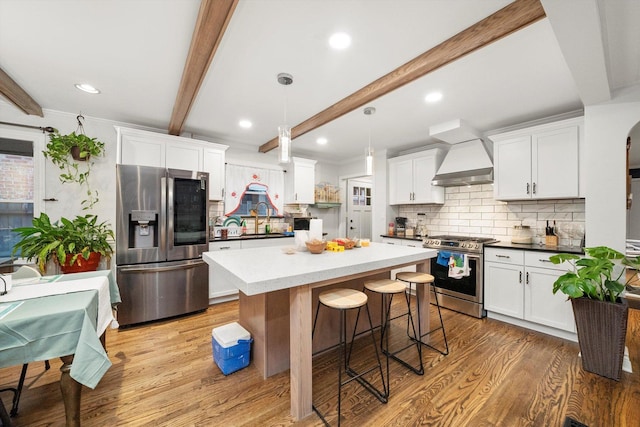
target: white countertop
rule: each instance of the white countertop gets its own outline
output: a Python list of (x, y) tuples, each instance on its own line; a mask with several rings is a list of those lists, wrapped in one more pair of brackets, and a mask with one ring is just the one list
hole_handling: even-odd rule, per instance
[(321, 254), (312, 254), (306, 251), (287, 255), (282, 249), (288, 246), (247, 249), (240, 251), (203, 252), (203, 260), (209, 265), (216, 277), (232, 284), (246, 295), (254, 295), (338, 278), (381, 269), (423, 262), (437, 255), (437, 250), (379, 243), (371, 243), (369, 247), (356, 248), (342, 252), (334, 252), (326, 251)]

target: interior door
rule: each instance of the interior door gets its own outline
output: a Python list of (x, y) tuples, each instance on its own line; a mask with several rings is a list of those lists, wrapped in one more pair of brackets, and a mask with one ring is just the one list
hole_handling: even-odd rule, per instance
[(348, 238), (366, 238), (371, 239), (372, 233), (371, 218), (372, 196), (372, 188), (370, 179), (361, 178), (348, 180), (347, 187), (348, 194), (347, 207), (346, 229)]

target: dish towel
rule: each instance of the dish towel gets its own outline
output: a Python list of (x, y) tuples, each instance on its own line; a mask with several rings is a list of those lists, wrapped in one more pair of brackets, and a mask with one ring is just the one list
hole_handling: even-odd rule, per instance
[(451, 255), (451, 252), (443, 251), (439, 251), (438, 254), (436, 262), (440, 265), (444, 267), (448, 267)]
[(455, 253), (451, 253), (448, 264), (449, 268), (448, 277), (458, 279), (469, 276), (470, 272), (467, 255), (463, 254)]

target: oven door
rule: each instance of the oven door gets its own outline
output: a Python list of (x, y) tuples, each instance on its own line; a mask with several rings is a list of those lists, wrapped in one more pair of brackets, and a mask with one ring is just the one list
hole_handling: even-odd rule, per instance
[(482, 254), (464, 254), (468, 257), (469, 271), (469, 276), (460, 278), (452, 278), (448, 276), (449, 268), (438, 263), (438, 257), (431, 258), (431, 273), (435, 278), (436, 291), (442, 294), (469, 301), (482, 305), (483, 301), (483, 293), (482, 284), (483, 270)]

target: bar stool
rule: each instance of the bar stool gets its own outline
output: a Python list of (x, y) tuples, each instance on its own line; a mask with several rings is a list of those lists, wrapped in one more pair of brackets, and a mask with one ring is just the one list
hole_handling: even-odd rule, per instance
[[(415, 283), (416, 287), (416, 296), (417, 294), (417, 285), (431, 285), (434, 293), (436, 306), (440, 321), (440, 326), (425, 333), (421, 333), (421, 312), (419, 300), (416, 298), (418, 321), (418, 332), (419, 330), (417, 341), (424, 345), (437, 351), (443, 355), (448, 355), (449, 351), (444, 324), (442, 318), (440, 305), (435, 290), (435, 277), (429, 274), (418, 272), (400, 272), (396, 274), (396, 279), (405, 282), (409, 284), (409, 291), (411, 292)], [(444, 340), (445, 350), (441, 350), (423, 341), (422, 342), (422, 337), (427, 336), (440, 329), (442, 330)], [(427, 306), (426, 311), (426, 315), (429, 315), (429, 309)], [(424, 292), (429, 292), (429, 290), (425, 288)]]
[[(388, 394), (381, 363), (374, 336), (371, 318), (367, 303), (368, 298), (365, 293), (354, 289), (343, 288), (325, 291), (320, 293), (312, 330), (312, 338), (315, 333), (319, 310), (321, 305), (333, 309), (340, 310), (340, 339), (339, 344), (341, 351), (341, 359), (338, 365), (338, 426), (340, 426), (341, 406), (341, 390), (343, 386), (355, 380), (378, 399), (381, 403), (387, 403)], [(359, 373), (350, 368), (350, 360), (360, 315), (361, 307), (365, 307), (369, 323), (368, 331), (371, 337), (376, 356), (377, 365), (365, 371)], [(350, 345), (347, 351), (346, 332), (346, 316), (347, 310), (358, 309)], [(378, 389), (363, 377), (363, 376), (377, 369), (379, 371), (383, 392)], [(313, 409), (327, 426), (328, 424), (324, 417), (313, 404)], [(343, 381), (342, 376), (343, 367), (349, 378)]]
[[(414, 339), (410, 344), (394, 351), (389, 351), (389, 330), (391, 325), (391, 321), (403, 317), (407, 316), (407, 334), (411, 339), (417, 336), (415, 325), (411, 311), (410, 298), (406, 291), (406, 286), (404, 282), (390, 279), (382, 279), (378, 280), (365, 282), (364, 288), (369, 291), (381, 294), (381, 317), (382, 321), (381, 328), (380, 346), (383, 354), (387, 355), (387, 383), (390, 387), (388, 360), (390, 357), (418, 375), (424, 375), (424, 368), (422, 358), (422, 350), (420, 342)], [(407, 312), (391, 318), (391, 310), (393, 298), (395, 294), (404, 294), (407, 305)], [(416, 348), (419, 360), (418, 367), (414, 367), (397, 355), (412, 346)], [(413, 336), (409, 334), (409, 326), (413, 331)]]

